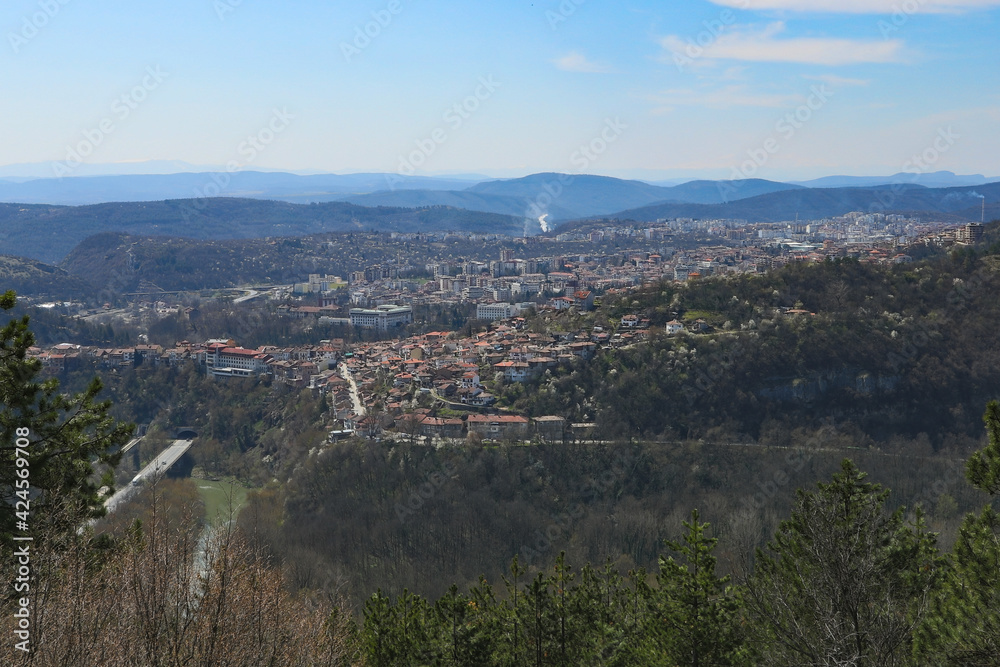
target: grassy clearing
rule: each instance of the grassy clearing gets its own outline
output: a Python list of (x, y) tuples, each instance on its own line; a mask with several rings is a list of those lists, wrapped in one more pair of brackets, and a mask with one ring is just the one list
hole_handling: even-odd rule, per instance
[(226, 479), (215, 481), (198, 478), (192, 478), (198, 489), (205, 506), (205, 517), (211, 525), (219, 525), (228, 519), (231, 499), (234, 518), (244, 504), (249, 489), (234, 480)]

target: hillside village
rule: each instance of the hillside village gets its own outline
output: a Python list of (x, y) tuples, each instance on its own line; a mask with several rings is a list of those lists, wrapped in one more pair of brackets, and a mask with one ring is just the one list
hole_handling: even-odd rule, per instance
[[(46, 348), (34, 347), (28, 353), (39, 360), (47, 374), (61, 374), (87, 365), (107, 369), (124, 369), (194, 364), (220, 382), (235, 378), (266, 377), (273, 383), (325, 395), (332, 409), (329, 427), (331, 439), (358, 433), (377, 438), (388, 432), (433, 439), (464, 438), (473, 432), (488, 440), (526, 440), (536, 435), (544, 440), (561, 440), (573, 431), (586, 432), (587, 426), (565, 424), (561, 417), (539, 417), (534, 420), (495, 409), (496, 398), (489, 388), (502, 384), (526, 382), (552, 369), (591, 359), (599, 348), (625, 346), (648, 336), (650, 320), (632, 314), (622, 317), (617, 333), (600, 327), (565, 333), (537, 333), (529, 331), (522, 316), (494, 323), (487, 331), (468, 336), (443, 331), (426, 333), (405, 338), (347, 345), (343, 339), (329, 339), (318, 345), (287, 347), (264, 345), (252, 350), (240, 347), (234, 339), (211, 339), (201, 343), (181, 341), (171, 348), (146, 343), (126, 348), (104, 348), (63, 343)], [(676, 333), (679, 323), (674, 322), (668, 330)]]

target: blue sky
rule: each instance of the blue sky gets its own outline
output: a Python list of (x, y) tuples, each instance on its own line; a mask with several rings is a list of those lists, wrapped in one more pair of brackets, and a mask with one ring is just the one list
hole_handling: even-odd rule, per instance
[(758, 177), (780, 179), (942, 170), (1000, 176), (1000, 0), (727, 0), (676, 2), (579, 0), (485, 3), (444, 0), (377, 0), (279, 3), (272, 0), (150, 0), (140, 3), (104, 0), (8, 0), (1, 11), (0, 116), (6, 121), (0, 165), (54, 161), (68, 165), (150, 160), (182, 160), (195, 164), (347, 172), (479, 173), (510, 177), (540, 171), (584, 172), (634, 177)]

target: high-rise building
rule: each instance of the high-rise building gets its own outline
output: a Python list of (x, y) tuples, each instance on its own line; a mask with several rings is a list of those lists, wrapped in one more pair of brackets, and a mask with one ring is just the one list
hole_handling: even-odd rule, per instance
[(958, 230), (957, 237), (957, 242), (965, 244), (974, 244), (982, 240), (984, 232), (984, 226), (979, 223), (969, 223)]

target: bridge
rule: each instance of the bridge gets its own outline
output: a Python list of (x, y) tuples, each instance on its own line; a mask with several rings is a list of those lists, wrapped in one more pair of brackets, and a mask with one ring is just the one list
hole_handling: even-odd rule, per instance
[[(106, 500), (104, 504), (109, 514), (115, 510), (118, 505), (140, 487), (146, 483), (162, 477), (189, 451), (198, 433), (189, 427), (180, 427), (174, 434), (175, 438), (171, 444), (161, 452), (133, 478), (129, 485), (119, 490), (110, 498)], [(123, 453), (131, 449), (143, 438), (134, 438), (122, 448)]]
[(144, 436), (137, 436), (139, 437), (134, 437), (127, 443), (123, 446), (120, 451), (123, 455), (126, 454), (136, 445), (142, 440)]

